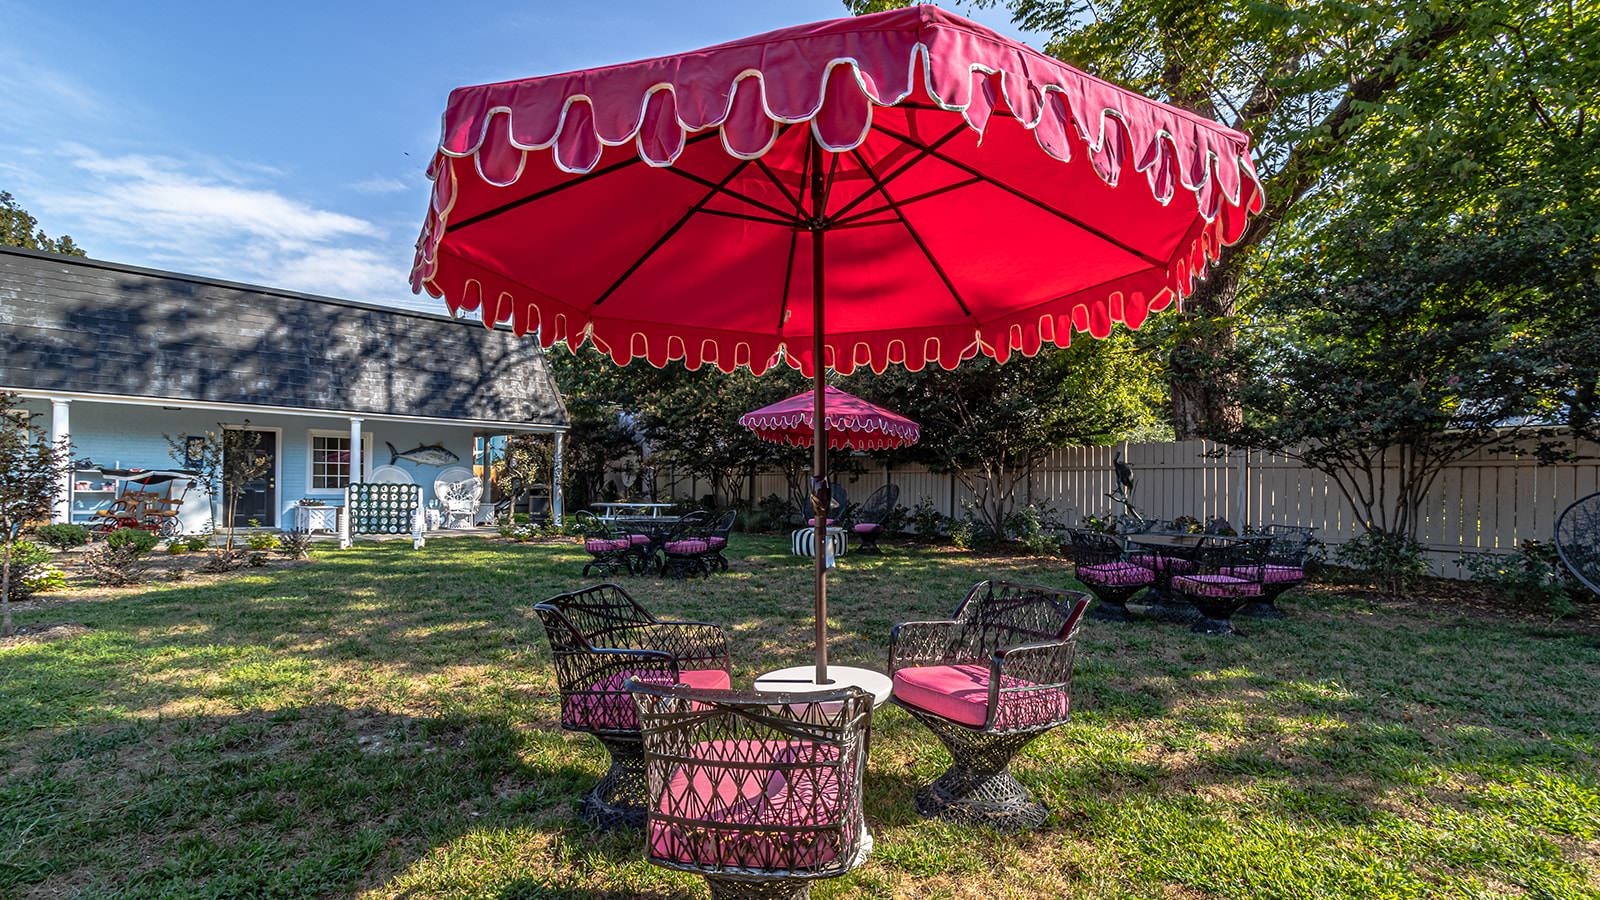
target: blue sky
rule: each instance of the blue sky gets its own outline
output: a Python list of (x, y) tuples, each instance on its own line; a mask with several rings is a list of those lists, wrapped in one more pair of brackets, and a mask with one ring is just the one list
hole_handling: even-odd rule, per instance
[[(768, 29), (845, 14), (839, 0), (687, 0), (683, 2), (347, 3), (22, 3), (0, 0), (0, 190), (12, 191), (51, 234), (69, 233), (97, 258), (380, 302), (435, 308), (435, 301), (410, 295), (406, 274), (427, 194), (425, 168), (438, 139), (438, 118), (449, 90), (458, 85), (538, 75), (691, 49)], [(1002, 10), (961, 10), (993, 27), (1019, 37)]]

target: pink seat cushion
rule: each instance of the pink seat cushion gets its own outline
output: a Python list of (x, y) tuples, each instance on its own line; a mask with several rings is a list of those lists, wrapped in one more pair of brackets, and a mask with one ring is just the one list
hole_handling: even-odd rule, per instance
[(648, 845), (652, 858), (700, 866), (734, 866), (759, 869), (801, 870), (819, 867), (834, 859), (840, 851), (840, 830), (828, 827), (840, 824), (848, 811), (840, 794), (836, 748), (803, 741), (720, 740), (699, 742), (685, 754), (694, 761), (679, 763), (668, 770), (664, 792), (650, 821)]
[(1173, 589), (1180, 593), (1204, 597), (1233, 598), (1256, 596), (1261, 593), (1261, 585), (1255, 582), (1220, 574), (1218, 575), (1188, 575), (1175, 577), (1172, 583)]
[[(982, 728), (987, 720), (990, 672), (987, 666), (964, 664), (903, 668), (893, 675), (893, 693), (898, 700), (956, 722)], [(1002, 708), (996, 715), (995, 725), (1006, 729), (1065, 720), (1070, 706), (1069, 696), (1059, 688), (1001, 695)], [(1032, 683), (1004, 675), (1001, 687), (1030, 687)]]
[(1176, 573), (1185, 574), (1194, 572), (1195, 566), (1192, 561), (1173, 557), (1165, 557), (1150, 553), (1135, 553), (1130, 557), (1129, 561), (1157, 572), (1170, 571)]
[[(572, 693), (563, 698), (562, 723), (564, 727), (577, 730), (628, 731), (638, 729), (636, 709), (630, 694), (623, 687), (630, 677), (638, 676), (643, 680), (652, 680), (655, 673), (620, 670), (593, 684), (587, 691)], [(727, 689), (731, 687), (731, 680), (728, 672), (718, 669), (706, 670), (681, 670), (678, 675), (678, 683), (706, 689)]]
[(1138, 586), (1154, 584), (1156, 576), (1152, 569), (1129, 562), (1110, 562), (1105, 564), (1078, 567), (1076, 571), (1078, 579), (1086, 584), (1109, 586)]
[(1295, 566), (1277, 565), (1268, 565), (1264, 566), (1250, 566), (1224, 567), (1220, 570), (1220, 574), (1252, 581), (1258, 581), (1268, 584), (1280, 584), (1304, 581), (1306, 577), (1303, 568)]
[(585, 549), (592, 554), (600, 554), (628, 550), (632, 545), (627, 538), (619, 539), (590, 539), (585, 541)]
[(726, 538), (718, 536), (713, 536), (708, 539), (708, 543), (711, 548), (721, 548), (726, 546), (728, 542)]
[(704, 553), (710, 548), (708, 542), (704, 540), (690, 539), (691, 540), (669, 541), (664, 546), (666, 553), (688, 555)]
[(859, 523), (852, 526), (853, 532), (857, 534), (871, 534), (879, 532), (883, 529), (882, 525), (875, 523)]
[(652, 540), (648, 535), (640, 534), (629, 534), (627, 538), (631, 546), (637, 546), (649, 544)]
[[(807, 519), (806, 523), (807, 527), (816, 527), (816, 521), (815, 517)], [(836, 520), (832, 518), (828, 518), (826, 521), (826, 525), (830, 527), (836, 525)]]

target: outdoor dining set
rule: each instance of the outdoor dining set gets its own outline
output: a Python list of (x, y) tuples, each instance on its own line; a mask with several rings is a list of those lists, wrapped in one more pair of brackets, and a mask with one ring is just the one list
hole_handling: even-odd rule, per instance
[[(1192, 533), (1162, 522), (1150, 522), (1134, 533), (1110, 534), (1079, 528), (1067, 532), (1078, 579), (1098, 600), (1090, 616), (1107, 621), (1128, 621), (1140, 617), (1192, 622), (1192, 631), (1210, 634), (1241, 634), (1232, 624), (1232, 617), (1240, 612), (1264, 618), (1283, 616), (1275, 603), (1280, 595), (1305, 581), (1308, 557), (1317, 545), (1313, 529), (1296, 526), (1266, 525), (1248, 534)], [(1128, 605), (1138, 597), (1143, 603), (1137, 612)]]
[(938, 735), (954, 759), (948, 771), (916, 794), (918, 812), (962, 824), (985, 824), (1005, 831), (1038, 827), (1048, 812), (1009, 771), (1009, 762), (1023, 747), (1068, 719), (1077, 633), (1090, 598), (1079, 592), (985, 580), (972, 588), (947, 620), (900, 623), (891, 635), (887, 675), (851, 667), (833, 667), (834, 683), (801, 685), (774, 673), (755, 679), (754, 690), (733, 690), (728, 638), (717, 624), (659, 620), (617, 584), (600, 584), (550, 598), (536, 606), (553, 651), (563, 729), (593, 735), (611, 754), (610, 768), (581, 804), (583, 817), (600, 828), (640, 829), (647, 854), (655, 864), (705, 875), (715, 897), (805, 897), (812, 880), (842, 875), (865, 860), (873, 847), (862, 802), (874, 707), (892, 701)]
[(593, 573), (609, 576), (619, 573), (634, 575), (654, 573), (672, 577), (706, 576), (729, 568), (725, 553), (738, 511), (730, 509), (717, 512), (698, 510), (679, 516), (637, 515), (615, 515), (602, 518), (585, 510), (575, 514), (576, 524), (585, 537), (585, 549), (591, 557), (582, 570), (585, 577)]

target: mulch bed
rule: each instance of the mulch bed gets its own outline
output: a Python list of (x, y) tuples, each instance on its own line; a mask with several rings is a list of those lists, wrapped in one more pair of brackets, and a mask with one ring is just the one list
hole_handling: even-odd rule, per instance
[(8, 648), (26, 645), (41, 644), (77, 636), (88, 633), (91, 629), (77, 623), (54, 623), (44, 624), (23, 625), (16, 627), (14, 634), (8, 637), (0, 638), (0, 648)]

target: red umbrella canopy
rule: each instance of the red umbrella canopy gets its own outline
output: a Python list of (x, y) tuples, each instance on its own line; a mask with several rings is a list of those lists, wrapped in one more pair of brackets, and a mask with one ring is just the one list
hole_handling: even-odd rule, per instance
[(825, 363), (845, 374), (857, 367), (954, 365), (981, 352), (999, 359), (1069, 342), (1075, 330), (1103, 338), (1117, 321), (1133, 327), (1188, 293), (1224, 244), (1236, 240), (1264, 201), (1244, 133), (1108, 83), (948, 12), (923, 6), (785, 29), (677, 56), (454, 90), (444, 115), (442, 142), (429, 170), (435, 186), (412, 273), (413, 287), (550, 343), (591, 341), (623, 365), (633, 358), (762, 371), (780, 360), (813, 372), (814, 295), (825, 295)]
[[(904, 447), (916, 443), (920, 436), (920, 425), (830, 385), (824, 392), (824, 426), (830, 449), (882, 450)], [(798, 446), (812, 446), (814, 442), (814, 392), (807, 391), (774, 404), (746, 413), (738, 421), (764, 440)]]

